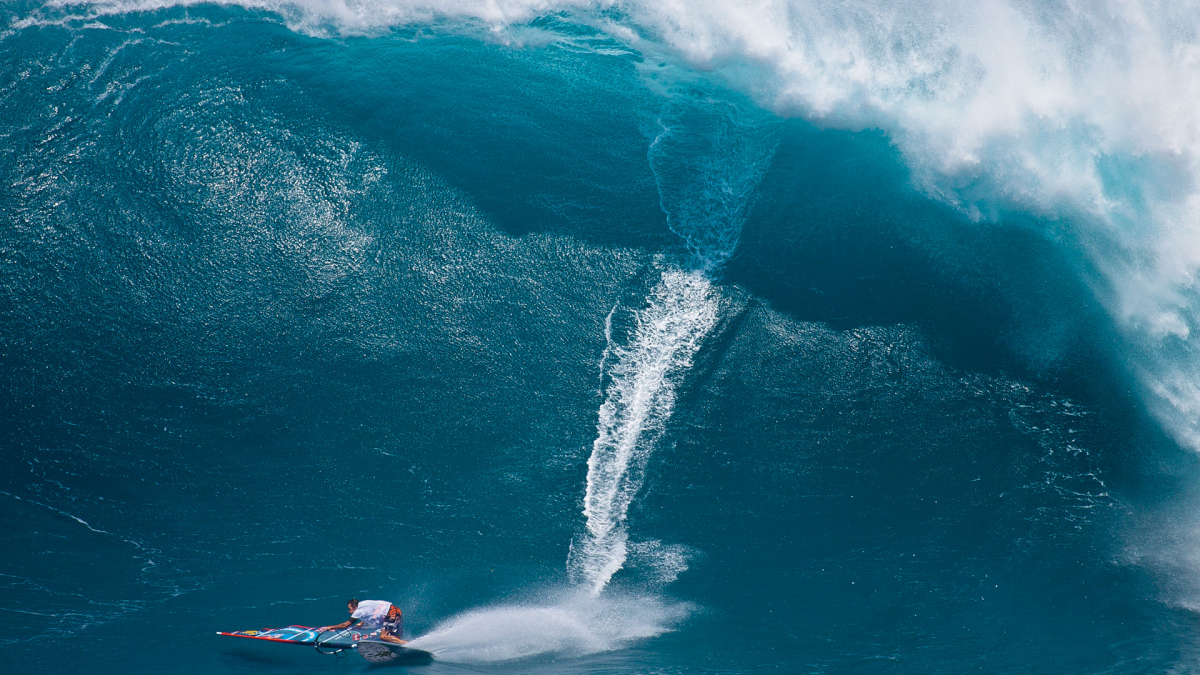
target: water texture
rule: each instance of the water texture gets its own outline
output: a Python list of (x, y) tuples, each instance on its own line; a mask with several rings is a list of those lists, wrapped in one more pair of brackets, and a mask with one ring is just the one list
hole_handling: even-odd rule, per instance
[(359, 657), (215, 636), (214, 631), (342, 621), (348, 596), (389, 599), (403, 608), (409, 637), (436, 660), (407, 670), (434, 673), (1187, 673), (1200, 671), (1200, 410), (1197, 273), (1200, 268), (1200, 6), (1158, 2), (555, 2), (551, 1), (33, 2), (0, 8), (0, 575), (0, 635), (4, 673), (302, 673), (368, 670)]

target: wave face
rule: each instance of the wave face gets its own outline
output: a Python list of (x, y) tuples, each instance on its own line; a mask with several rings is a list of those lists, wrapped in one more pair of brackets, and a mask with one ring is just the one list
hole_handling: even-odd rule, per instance
[[(604, 32), (655, 59), (674, 59), (709, 71), (713, 77), (781, 115), (801, 117), (828, 129), (881, 129), (902, 154), (915, 185), (924, 193), (954, 206), (973, 220), (995, 221), (1014, 211), (1036, 214), (1048, 235), (1072, 240), (1075, 264), (1119, 326), (1146, 404), (1179, 441), (1199, 449), (1200, 350), (1194, 338), (1200, 313), (1193, 291), (1200, 255), (1193, 243), (1200, 235), (1200, 118), (1194, 103), (1200, 89), (1200, 7), (1191, 2), (1014, 2), (903, 1), (883, 10), (870, 3), (782, 0), (752, 4), (511, 0), (496, 2), (432, 2), (425, 0), (322, 1), (241, 1), (224, 3), (279, 14), (294, 29), (317, 34), (375, 34), (395, 27), (466, 22), (502, 41), (520, 44), (544, 30), (543, 18), (566, 16)], [(194, 6), (190, 0), (120, 0), (99, 2), (53, 2), (13, 22), (13, 26)]]
[(12, 2), (0, 10), (0, 454), (0, 637), (13, 670), (78, 670), (46, 655), (87, 654), (89, 672), (298, 672), (326, 663), (306, 649), (194, 639), (216, 630), (337, 622), (349, 595), (397, 601), (416, 645), (437, 655), (428, 672), (963, 672), (1194, 672), (1198, 643), (1197, 467), (1196, 232), (1199, 8), (1188, 3), (788, 2), (181, 2)]
[[(614, 337), (614, 318), (621, 306), (616, 306), (605, 320), (606, 347), (601, 362), (606, 382), (605, 400), (599, 411), (598, 435), (589, 458), (584, 505), (587, 532), (569, 559), (569, 567), (593, 595), (598, 595), (625, 563), (629, 551), (625, 523), (629, 507), (641, 488), (647, 465), (670, 420), (680, 382), (685, 379), (705, 338), (718, 325), (721, 302), (711, 280), (733, 254), (759, 182), (774, 150), (763, 141), (761, 129), (742, 119), (744, 112), (727, 102), (680, 95), (660, 113), (657, 123), (661, 130), (649, 146), (648, 157), (669, 227), (686, 242), (690, 273), (670, 264), (660, 269), (660, 279), (639, 309), (615, 319), (626, 327), (626, 338)], [(668, 555), (671, 579), (686, 568), (686, 555), (677, 550)], [(655, 554), (664, 549), (657, 545), (651, 546)]]

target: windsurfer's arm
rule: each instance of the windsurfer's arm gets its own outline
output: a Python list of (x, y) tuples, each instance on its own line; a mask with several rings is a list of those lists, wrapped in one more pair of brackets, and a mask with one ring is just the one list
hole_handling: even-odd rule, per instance
[(340, 630), (349, 627), (358, 621), (357, 619), (350, 619), (340, 624), (321, 627), (318, 631), (322, 632), (336, 630)]

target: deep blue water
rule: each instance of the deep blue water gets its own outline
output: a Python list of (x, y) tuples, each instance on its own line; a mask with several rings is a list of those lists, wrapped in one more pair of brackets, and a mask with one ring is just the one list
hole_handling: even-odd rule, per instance
[[(438, 657), (423, 673), (1186, 673), (1200, 671), (1200, 538), (1188, 373), (1194, 372), (1188, 220), (1192, 149), (1167, 131), (1122, 146), (1095, 100), (986, 137), (966, 170), (927, 135), (975, 126), (980, 110), (939, 94), (959, 63), (949, 57), (912, 107), (903, 88), (819, 97), (805, 87), (847, 76), (835, 67), (788, 82), (771, 49), (742, 43), (699, 57), (633, 5), (491, 10), (419, 4), (190, 6), (6, 3), (0, 41), (0, 632), (5, 673), (324, 673), (368, 670), (359, 657), (216, 637), (214, 631), (343, 621), (346, 597), (390, 599), (404, 609), (409, 634)], [(1101, 186), (1105, 207), (1064, 177), (1078, 156)], [(794, 6), (788, 22), (821, 35), (820, 7)], [(929, 55), (921, 30), (879, 52)], [(1146, 90), (1186, 104), (1189, 96), (1154, 79)], [(1068, 159), (1045, 174), (1030, 168), (1050, 156)], [(881, 39), (874, 28), (852, 25), (861, 42)]]

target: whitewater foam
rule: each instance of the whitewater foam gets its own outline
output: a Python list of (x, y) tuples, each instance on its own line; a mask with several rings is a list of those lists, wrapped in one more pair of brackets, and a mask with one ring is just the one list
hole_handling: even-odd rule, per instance
[(628, 552), (625, 522), (630, 504), (641, 487), (647, 462), (673, 411), (677, 385), (690, 366), (704, 338), (718, 322), (718, 299), (714, 287), (703, 272), (667, 267), (647, 300), (647, 306), (633, 314), (634, 326), (627, 344), (620, 344), (610, 335), (605, 361), (610, 361), (606, 397), (599, 410), (598, 433), (589, 459), (584, 505), (586, 535), (573, 545), (569, 564), (577, 579), (597, 595), (625, 562)]
[(760, 115), (696, 87), (687, 87), (687, 92), (665, 104), (658, 120), (660, 131), (649, 145), (647, 156), (660, 196), (660, 204), (671, 229), (683, 239), (690, 254), (689, 269), (670, 264), (660, 264), (660, 279), (641, 306), (630, 313), (631, 330), (617, 338), (612, 327), (619, 305), (605, 319), (606, 348), (601, 361), (605, 399), (598, 413), (597, 435), (589, 458), (584, 505), (586, 533), (572, 545), (568, 566), (576, 580), (598, 595), (633, 553), (659, 583), (669, 583), (685, 570), (690, 553), (686, 547), (665, 545), (660, 542), (629, 542), (625, 524), (630, 506), (642, 484), (648, 461), (664, 432), (675, 405), (676, 390), (692, 366), (694, 356), (719, 321), (720, 297), (712, 279), (733, 254), (759, 182), (773, 156), (775, 144)]

